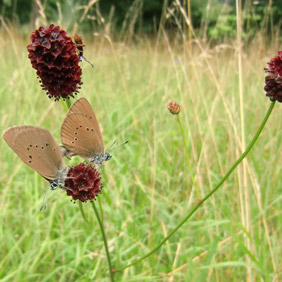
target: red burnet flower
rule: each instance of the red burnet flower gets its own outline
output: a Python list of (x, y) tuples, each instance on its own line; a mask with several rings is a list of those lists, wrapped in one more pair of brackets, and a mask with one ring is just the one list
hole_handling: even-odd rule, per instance
[(173, 102), (168, 103), (167, 107), (170, 113), (174, 115), (180, 114), (179, 113), (181, 110), (180, 104), (179, 106), (176, 102), (172, 101)]
[(266, 92), (266, 96), (268, 96), (269, 97), (271, 101), (275, 101), (282, 102), (282, 51), (279, 51), (277, 56), (273, 58), (268, 62), (268, 66), (264, 69), (267, 74), (268, 74), (265, 78), (265, 85), (264, 89)]
[(90, 201), (96, 198), (96, 195), (100, 193), (102, 188), (101, 179), (98, 171), (90, 165), (82, 163), (70, 168), (67, 174), (64, 187), (66, 190), (68, 196), (72, 196), (73, 200), (79, 200), (83, 202)]
[(51, 98), (54, 97), (57, 101), (61, 96), (63, 99), (73, 97), (74, 94), (78, 93), (79, 87), (82, 83), (81, 78), (82, 71), (79, 65), (79, 58), (76, 52), (76, 48), (71, 38), (67, 36), (67, 33), (58, 26), (51, 25), (47, 27), (41, 27), (33, 32), (30, 36), (32, 43), (26, 47), (29, 53), (28, 57), (31, 61), (32, 67), (37, 70), (37, 74), (41, 81), (42, 88), (47, 91), (47, 95)]

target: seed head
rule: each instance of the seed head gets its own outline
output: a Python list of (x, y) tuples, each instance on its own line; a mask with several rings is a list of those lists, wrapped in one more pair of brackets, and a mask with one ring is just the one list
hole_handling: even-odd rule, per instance
[(168, 103), (168, 104), (167, 106), (170, 113), (175, 115), (179, 114), (179, 113), (181, 109), (179, 105), (175, 102), (171, 101), (173, 102)]
[(96, 195), (100, 193), (102, 188), (101, 179), (98, 171), (90, 165), (82, 163), (78, 165), (70, 168), (67, 174), (64, 187), (67, 191), (67, 195), (72, 197), (74, 201), (75, 200), (79, 200), (83, 202), (90, 201), (96, 198)]
[(47, 27), (41, 27), (33, 32), (30, 36), (32, 43), (26, 47), (29, 53), (28, 56), (31, 62), (33, 68), (37, 69), (37, 74), (41, 81), (42, 88), (47, 91), (47, 95), (51, 98), (54, 97), (56, 101), (61, 97), (65, 99), (71, 97), (78, 92), (79, 86), (81, 84), (81, 76), (82, 72), (79, 64), (79, 58), (76, 53), (75, 45), (70, 37), (68, 37), (66, 31), (63, 30), (58, 26), (51, 25)]
[(275, 101), (282, 102), (282, 51), (279, 51), (277, 56), (273, 58), (268, 62), (268, 66), (264, 69), (267, 74), (268, 74), (265, 78), (265, 85), (264, 89), (266, 92), (266, 96), (268, 96), (269, 97), (271, 101)]

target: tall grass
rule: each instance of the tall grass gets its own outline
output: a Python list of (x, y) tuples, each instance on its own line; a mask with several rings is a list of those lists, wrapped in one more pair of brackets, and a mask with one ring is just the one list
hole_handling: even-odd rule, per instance
[[(112, 160), (105, 165), (102, 172), (104, 188), (98, 199), (104, 210), (103, 218), (114, 268), (118, 268), (145, 254), (173, 229), (202, 196), (207, 194), (222, 177), (242, 152), (256, 131), (269, 106), (269, 101), (264, 95), (264, 68), (269, 58), (274, 56), (281, 47), (274, 39), (271, 45), (259, 34), (249, 46), (238, 51), (238, 42), (223, 44), (211, 48), (194, 35), (193, 52), (190, 52), (189, 43), (175, 44), (164, 30), (160, 30), (157, 42), (144, 39), (134, 44), (126, 38), (127, 43), (112, 41), (110, 35), (98, 37), (86, 44), (85, 55), (95, 65), (94, 69), (86, 63), (82, 64), (84, 84), (79, 95), (89, 99), (101, 124), (107, 149), (115, 139), (121, 142), (129, 139), (129, 144), (114, 151)], [(281, 138), (282, 134), (280, 105), (277, 105), (259, 140), (246, 160), (226, 182), (222, 188), (154, 255), (141, 263), (116, 274), (117, 281), (240, 281), (249, 278), (254, 280), (277, 281), (282, 279), (281, 214)], [(105, 253), (98, 224), (95, 220), (90, 205), (83, 205), (87, 216), (92, 222), (88, 226), (81, 217), (78, 205), (71, 203), (63, 190), (57, 190), (50, 193), (46, 212), (39, 211), (47, 182), (32, 170), (23, 164), (1, 139), (0, 183), (1, 187), (0, 208), (1, 212), (0, 275), (2, 281), (107, 281), (108, 277)], [(50, 101), (41, 89), (27, 57), (28, 36), (22, 36), (11, 26), (2, 26), (0, 37), (1, 50), (0, 54), (1, 132), (10, 125), (30, 124), (47, 128), (59, 140), (60, 126), (65, 114), (61, 104)], [(184, 126), (190, 152), (190, 159), (195, 181), (193, 185), (186, 159), (182, 138), (175, 118), (168, 113), (166, 106), (170, 100), (176, 100), (182, 107), (180, 117)], [(75, 157), (68, 165), (75, 164), (82, 159)]]

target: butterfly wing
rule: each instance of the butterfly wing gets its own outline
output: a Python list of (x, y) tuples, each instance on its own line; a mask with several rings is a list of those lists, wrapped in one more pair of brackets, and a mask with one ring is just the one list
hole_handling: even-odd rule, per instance
[(61, 127), (61, 140), (64, 146), (73, 153), (82, 157), (86, 159), (91, 159), (93, 156), (106, 153), (105, 152), (103, 140), (100, 133), (99, 126), (98, 129), (94, 126), (92, 120), (83, 114), (77, 113), (68, 113)]
[(28, 126), (25, 125), (21, 126), (16, 126), (10, 127), (3, 132), (3, 137), (4, 139), (10, 147), (13, 143), (16, 135), (30, 127)]
[(102, 143), (101, 146), (104, 146), (104, 142), (103, 139), (99, 126), (97, 119), (93, 111), (91, 106), (87, 100), (87, 99), (82, 97), (74, 102), (70, 108), (66, 117), (67, 119), (68, 114), (77, 113), (83, 114), (85, 116), (92, 122), (92, 125), (96, 133), (97, 137), (100, 141)]
[(60, 149), (56, 141), (50, 133), (50, 132), (46, 130), (39, 127), (31, 126), (14, 126), (4, 131), (3, 136), (4, 139), (11, 148), (20, 158), (23, 162), (47, 179), (53, 181), (57, 179), (58, 171), (65, 168), (64, 162), (60, 152)]

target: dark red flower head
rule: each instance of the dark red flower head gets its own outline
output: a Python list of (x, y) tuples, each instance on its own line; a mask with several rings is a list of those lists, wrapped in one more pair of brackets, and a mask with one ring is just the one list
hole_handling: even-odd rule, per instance
[(41, 27), (33, 32), (30, 36), (32, 43), (26, 47), (29, 53), (28, 57), (31, 61), (32, 66), (37, 70), (37, 74), (41, 81), (43, 89), (47, 91), (47, 94), (50, 98), (53, 97), (58, 101), (60, 97), (64, 98), (73, 97), (73, 93), (77, 93), (81, 82), (81, 76), (82, 72), (79, 64), (79, 58), (76, 53), (76, 48), (71, 38), (67, 36), (67, 33), (58, 26), (51, 25), (45, 28)]
[(82, 163), (78, 165), (70, 168), (67, 174), (65, 182), (65, 188), (68, 196), (72, 196), (73, 200), (79, 200), (83, 202), (95, 199), (96, 195), (101, 192), (102, 186), (100, 180), (99, 172), (94, 168), (90, 165)]
[(277, 56), (273, 58), (268, 62), (268, 66), (264, 69), (267, 74), (268, 74), (265, 78), (265, 85), (264, 89), (266, 92), (266, 96), (270, 97), (270, 101), (275, 101), (282, 102), (282, 51), (279, 51)]

